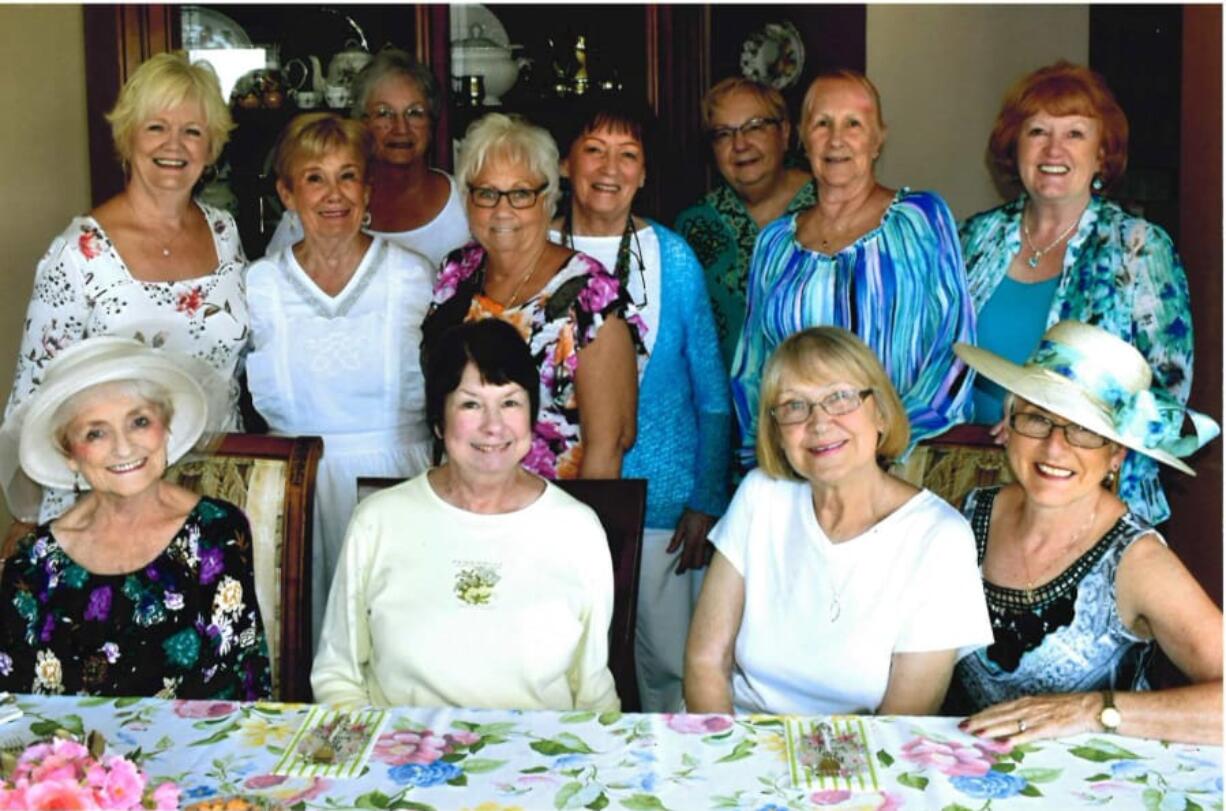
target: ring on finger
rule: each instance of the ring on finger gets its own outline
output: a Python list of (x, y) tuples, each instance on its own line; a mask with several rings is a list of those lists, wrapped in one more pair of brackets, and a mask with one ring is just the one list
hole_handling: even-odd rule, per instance
[(1019, 719), (1017, 722), (1017, 727), (1019, 735), (1026, 732), (1028, 725), (1025, 719)]

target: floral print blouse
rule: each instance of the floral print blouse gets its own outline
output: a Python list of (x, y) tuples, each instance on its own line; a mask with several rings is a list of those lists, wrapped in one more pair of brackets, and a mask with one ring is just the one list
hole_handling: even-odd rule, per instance
[[(1116, 204), (1096, 195), (1087, 207), (1065, 252), (1063, 268), (1045, 326), (1069, 319), (1093, 324), (1132, 344), (1147, 360), (1153, 372), (1153, 389), (1164, 391), (1181, 404), (1186, 404), (1192, 383), (1193, 337), (1187, 278), (1169, 236), (1158, 226), (1129, 214)], [(1026, 199), (1024, 195), (1004, 205), (969, 218), (959, 228), (967, 272), (967, 283), (976, 312), (981, 311), (1005, 276), (1011, 260), (1021, 249), (1021, 218)], [(1135, 515), (1153, 526), (1169, 518), (1170, 512), (1158, 475), (1158, 463), (1137, 453), (1129, 453), (1120, 471), (1119, 494)]]
[(126, 574), (94, 575), (69, 558), (45, 523), (21, 540), (15, 553), (6, 560), (0, 583), (0, 688), (20, 693), (151, 696), (163, 698), (253, 700), (270, 696), (270, 661), (254, 587), (251, 535), (246, 516), (233, 504), (205, 497), (192, 509), (178, 533), (157, 557), (140, 569)]
[(144, 282), (133, 277), (105, 231), (92, 216), (76, 217), (62, 234), (54, 239), (38, 265), (25, 320), (13, 387), (7, 404), (6, 416), (38, 388), (43, 370), (62, 348), (95, 335), (121, 335), (199, 358), (220, 372), (223, 379), (231, 381), (231, 412), (226, 429), (238, 430), (239, 367), (248, 339), (248, 319), (244, 288), (246, 261), (235, 222), (228, 212), (197, 202), (212, 230), (218, 265), (210, 275), (170, 282)]
[(617, 315), (626, 321), (634, 345), (640, 377), (648, 354), (642, 341), (648, 329), (616, 277), (607, 272), (598, 261), (583, 253), (575, 253), (538, 294), (508, 309), (480, 293), (483, 282), (486, 251), (475, 242), (452, 252), (444, 263), (434, 288), (433, 307), (422, 332), (430, 333), (429, 323), (439, 307), (462, 290), (475, 291), (465, 317), (466, 322), (495, 316), (515, 326), (529, 346), (540, 373), (540, 409), (531, 450), (522, 462), (525, 468), (549, 480), (578, 477), (583, 453), (575, 383), (580, 351), (595, 339), (606, 318)]

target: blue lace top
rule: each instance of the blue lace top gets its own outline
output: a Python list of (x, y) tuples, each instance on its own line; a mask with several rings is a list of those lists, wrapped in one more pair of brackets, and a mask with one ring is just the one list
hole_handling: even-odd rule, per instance
[[(1155, 642), (1137, 636), (1119, 620), (1116, 604), (1115, 578), (1120, 559), (1133, 542), (1154, 530), (1131, 514), (1126, 512), (1092, 548), (1054, 579), (1028, 594), (1025, 590), (1007, 588), (983, 581), (995, 642), (962, 658), (957, 664), (945, 706), (947, 714), (968, 715), (986, 707), (1026, 695), (1081, 692), (1112, 688), (1122, 690), (1149, 690), (1146, 668)], [(969, 494), (962, 510), (973, 526), (981, 566), (985, 555), (992, 508), (1000, 487), (977, 489)]]

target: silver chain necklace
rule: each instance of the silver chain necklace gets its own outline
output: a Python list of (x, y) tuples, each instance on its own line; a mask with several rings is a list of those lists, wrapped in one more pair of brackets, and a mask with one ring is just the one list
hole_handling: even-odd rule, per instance
[(1028, 247), (1032, 254), (1026, 261), (1027, 265), (1032, 269), (1037, 268), (1043, 256), (1067, 238), (1077, 226), (1081, 217), (1081, 212), (1077, 215), (1066, 229), (1053, 241), (1044, 248), (1039, 249), (1034, 246), (1025, 216), (1025, 211), (1023, 211), (1022, 220), (1022, 230)]

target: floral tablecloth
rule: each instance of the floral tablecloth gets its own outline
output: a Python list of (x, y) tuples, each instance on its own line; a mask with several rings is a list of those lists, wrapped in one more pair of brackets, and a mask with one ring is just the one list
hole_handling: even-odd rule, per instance
[(1222, 750), (1097, 734), (1008, 748), (961, 733), (950, 718), (862, 718), (880, 791), (865, 793), (795, 788), (789, 775), (783, 721), (773, 717), (559, 713), (395, 708), (391, 710), (365, 769), (357, 778), (283, 777), (270, 774), (310, 709), (309, 705), (19, 696), (25, 717), (0, 729), (0, 744), (13, 747), (56, 731), (102, 730), (113, 750), (136, 758), (154, 781), (169, 779), (180, 784), (183, 804), (218, 796), (257, 795), (294, 809), (436, 809), (440, 811), (508, 811), (536, 809), (744, 809), (750, 811), (815, 808), (1060, 809), (1106, 805), (1162, 811), (1223, 809)]

